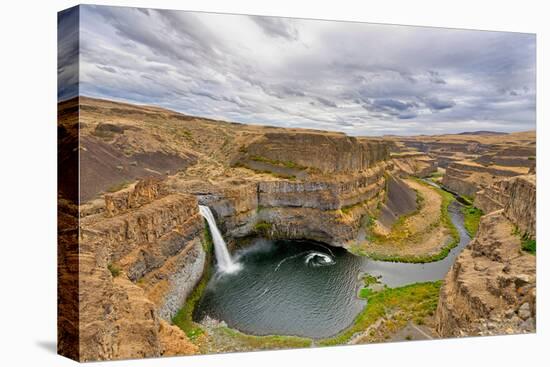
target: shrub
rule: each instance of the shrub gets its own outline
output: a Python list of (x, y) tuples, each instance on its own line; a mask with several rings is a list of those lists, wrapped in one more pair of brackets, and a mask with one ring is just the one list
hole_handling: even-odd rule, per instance
[(255, 224), (254, 229), (258, 234), (267, 235), (270, 231), (272, 227), (272, 224), (264, 221), (263, 221)]
[(108, 270), (110, 271), (112, 276), (115, 277), (119, 276), (121, 272), (120, 268), (116, 265), (112, 263), (111, 263), (107, 265)]

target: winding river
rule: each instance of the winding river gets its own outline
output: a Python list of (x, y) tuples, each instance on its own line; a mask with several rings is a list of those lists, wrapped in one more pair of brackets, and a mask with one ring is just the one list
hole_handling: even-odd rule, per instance
[(449, 205), (450, 216), (460, 235), (460, 242), (444, 260), (423, 264), (385, 262), (352, 255), (345, 250), (310, 241), (273, 241), (259, 238), (249, 247), (236, 253), (234, 257), (242, 267), (241, 271), (230, 274), (214, 273), (194, 313), (194, 319), (200, 321), (206, 316), (226, 322), (228, 326), (249, 334), (260, 335), (292, 335), (316, 338), (323, 338), (333, 336), (351, 325), (358, 314), (364, 307), (366, 301), (358, 298), (357, 293), (361, 285), (360, 275), (366, 273), (380, 277), (381, 282), (390, 288), (418, 282), (442, 280), (457, 256), (470, 240), (464, 226), (464, 220), (460, 203), (455, 201)]

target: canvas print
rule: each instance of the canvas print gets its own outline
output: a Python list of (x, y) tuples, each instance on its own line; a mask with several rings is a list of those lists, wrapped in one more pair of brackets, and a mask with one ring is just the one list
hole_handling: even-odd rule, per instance
[(58, 353), (80, 361), (90, 361), (346, 345), (461, 337), (531, 333), (536, 332), (536, 36), (531, 34), (134, 8), (82, 5), (58, 13), (58, 182)]

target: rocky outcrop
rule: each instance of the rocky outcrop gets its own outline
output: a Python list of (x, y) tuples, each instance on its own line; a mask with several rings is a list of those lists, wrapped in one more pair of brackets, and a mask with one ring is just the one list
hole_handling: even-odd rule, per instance
[(240, 153), (234, 160), (241, 162), (246, 165), (251, 160), (274, 164), (279, 164), (290, 166), (287, 168), (303, 167), (326, 173), (350, 173), (364, 171), (377, 163), (388, 159), (389, 153), (388, 143), (378, 139), (357, 138), (337, 133), (305, 131), (286, 131), (280, 133), (276, 132), (260, 135), (239, 149)]
[(301, 181), (287, 180), (277, 180), (261, 181), (228, 187), (204, 187), (191, 189), (202, 203), (209, 206), (215, 215), (220, 227), (228, 239), (244, 237), (258, 232), (258, 225), (263, 226), (261, 234), (274, 238), (309, 239), (320, 241), (336, 246), (344, 246), (346, 242), (356, 238), (362, 216), (383, 201), (386, 182), (385, 173), (392, 166), (385, 162), (381, 162), (369, 169), (353, 174), (335, 177), (331, 179), (320, 177)]
[(536, 284), (535, 257), (521, 251), (520, 237), (513, 233), (513, 225), (505, 216), (502, 209), (482, 217), (477, 235), (459, 256), (444, 280), (436, 315), (437, 332), (444, 337), (455, 336), (508, 334), (535, 331), (536, 309)]
[(378, 221), (386, 228), (391, 228), (398, 218), (404, 215), (408, 215), (418, 209), (416, 192), (411, 188), (402, 180), (393, 176), (389, 176), (387, 180), (387, 187), (386, 200), (380, 205), (380, 212), (378, 216)]
[(392, 154), (392, 160), (396, 170), (399, 175), (403, 177), (413, 176), (420, 177), (425, 177), (437, 171), (437, 160), (424, 153), (416, 152), (404, 152), (406, 153)]
[(497, 210), (503, 209), (503, 213), (510, 221), (516, 225), (522, 234), (527, 234), (529, 237), (536, 238), (536, 175), (523, 175), (511, 178), (499, 180), (477, 193), (474, 205), (487, 213)]
[(489, 186), (496, 180), (503, 178), (516, 176), (527, 172), (527, 169), (518, 169), (503, 167), (485, 166), (472, 162), (456, 162), (449, 165), (442, 180), (442, 184), (451, 190), (459, 194), (474, 197), (477, 191)]
[(82, 218), (80, 225), (80, 273), (79, 302), (80, 324), (80, 361), (132, 358), (179, 354), (192, 354), (197, 352), (197, 347), (189, 341), (183, 331), (167, 324), (202, 276), (206, 255), (202, 245), (203, 221), (199, 213), (196, 198), (190, 195), (163, 192), (158, 181), (146, 180), (129, 189), (106, 198), (106, 212)]
[(161, 180), (153, 178), (147, 178), (127, 188), (112, 194), (107, 194), (104, 196), (106, 216), (112, 217), (132, 209), (135, 209), (160, 197), (166, 195), (166, 189)]

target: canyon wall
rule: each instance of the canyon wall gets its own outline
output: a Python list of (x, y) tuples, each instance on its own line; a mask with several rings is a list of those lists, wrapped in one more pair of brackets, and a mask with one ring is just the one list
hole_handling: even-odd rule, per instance
[(444, 279), (436, 315), (437, 330), (441, 336), (491, 335), (533, 332), (536, 328), (536, 257), (522, 250), (522, 235), (525, 234), (532, 238), (536, 238), (535, 216), (536, 212), (536, 198), (535, 175), (528, 175), (499, 180), (476, 195), (475, 205), (489, 213), (481, 217), (479, 228), (475, 237), (461, 253)]
[(189, 341), (183, 331), (170, 325), (169, 321), (181, 306), (202, 275), (206, 257), (202, 242), (204, 223), (199, 213), (195, 196), (176, 193), (168, 193), (160, 182), (152, 179), (140, 182), (134, 187), (106, 196), (105, 211), (82, 218), (80, 225), (80, 281), (79, 298), (80, 320), (80, 361), (148, 357), (177, 354), (192, 354), (197, 352), (197, 347)]
[(442, 184), (451, 190), (461, 195), (465, 195), (474, 198), (477, 191), (489, 186), (496, 180), (503, 178), (516, 176), (527, 172), (527, 169), (520, 169), (511, 167), (491, 166), (484, 166), (474, 162), (457, 162), (449, 164), (443, 177)]
[(526, 234), (531, 237), (536, 238), (536, 175), (523, 175), (507, 179), (498, 180), (491, 185), (480, 191), (476, 195), (474, 205), (487, 213), (497, 210), (502, 209), (504, 214), (510, 221), (516, 225), (522, 234)]
[(391, 154), (392, 161), (398, 174), (403, 177), (413, 176), (420, 177), (426, 177), (437, 171), (438, 164), (436, 159), (431, 157), (427, 154), (419, 152), (405, 152), (407, 153)]
[(347, 242), (356, 238), (361, 217), (383, 200), (386, 182), (385, 173), (394, 168), (389, 159), (389, 144), (377, 139), (351, 138), (342, 134), (303, 132), (265, 134), (242, 146), (232, 159), (233, 165), (257, 172), (257, 164), (261, 163), (260, 173), (279, 176), (283, 170), (297, 176), (287, 179), (276, 177), (266, 179), (252, 176), (244, 183), (237, 184), (233, 181), (216, 185), (200, 185), (191, 189), (174, 183), (174, 189), (199, 196), (199, 201), (212, 209), (225, 235), (229, 238), (237, 238), (255, 234), (265, 235), (271, 238), (310, 239), (324, 242), (336, 246), (344, 246)]
[(269, 162), (291, 162), (298, 166), (307, 167), (327, 173), (359, 172), (369, 168), (379, 161), (387, 160), (389, 156), (388, 143), (378, 139), (356, 138), (337, 133), (319, 132), (278, 132), (262, 134), (244, 146), (240, 149), (244, 156), (253, 159), (257, 157), (263, 158)]

